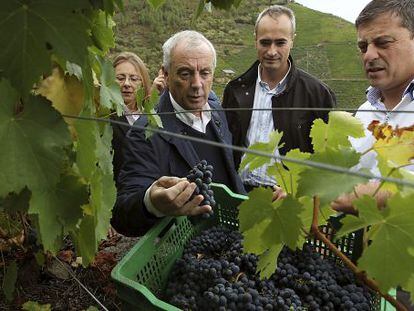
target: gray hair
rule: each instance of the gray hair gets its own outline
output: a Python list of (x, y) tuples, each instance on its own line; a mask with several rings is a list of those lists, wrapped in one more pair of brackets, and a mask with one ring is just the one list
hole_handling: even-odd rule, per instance
[(296, 29), (296, 21), (294, 13), (290, 8), (280, 5), (272, 5), (261, 12), (258, 16), (256, 20), (254, 32), (255, 36), (257, 33), (258, 25), (262, 18), (266, 16), (269, 16), (275, 19), (281, 15), (285, 15), (290, 19), (292, 28), (292, 38), (295, 33)]
[(162, 47), (163, 51), (163, 65), (166, 71), (170, 69), (171, 61), (171, 56), (173, 49), (179, 44), (177, 43), (185, 42), (188, 47), (192, 48), (197, 47), (203, 44), (207, 44), (210, 48), (212, 52), (213, 56), (213, 68), (215, 68), (217, 63), (216, 56), (216, 52), (214, 47), (212, 43), (202, 34), (196, 31), (189, 30), (185, 30), (175, 34), (171, 37), (164, 43)]
[(369, 2), (365, 7), (360, 13), (355, 22), (355, 25), (357, 29), (362, 25), (372, 22), (375, 19), (380, 15), (387, 13), (390, 13), (401, 18), (401, 26), (409, 30), (413, 38), (414, 35), (414, 0), (374, 0)]

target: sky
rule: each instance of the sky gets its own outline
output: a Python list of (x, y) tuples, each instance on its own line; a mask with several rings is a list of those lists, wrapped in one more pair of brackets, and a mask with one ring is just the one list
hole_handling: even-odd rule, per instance
[(334, 15), (339, 16), (353, 23), (360, 12), (370, 0), (296, 0), (294, 1), (312, 9), (327, 13), (330, 13)]

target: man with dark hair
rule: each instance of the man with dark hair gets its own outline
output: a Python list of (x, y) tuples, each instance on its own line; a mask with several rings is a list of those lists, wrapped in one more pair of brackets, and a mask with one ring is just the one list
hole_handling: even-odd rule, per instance
[[(363, 122), (366, 127), (373, 121), (377, 121), (388, 124), (394, 127), (406, 127), (414, 125), (414, 114), (402, 112), (414, 109), (414, 0), (373, 0), (366, 5), (357, 18), (355, 23), (358, 37), (358, 45), (366, 75), (370, 83), (370, 87), (367, 91), (367, 100), (359, 109), (356, 115)], [(344, 195), (337, 199), (332, 205), (336, 210), (355, 212), (352, 203), (356, 196), (360, 197), (365, 194), (372, 195), (376, 193), (377, 202), (379, 206), (384, 205), (389, 193), (382, 191), (377, 191), (380, 181), (371, 181), (366, 184), (357, 186), (354, 193)], [(371, 134), (367, 129), (365, 137), (353, 141), (354, 148), (363, 153), (370, 148), (376, 139)], [(372, 151), (363, 155), (360, 166), (368, 168), (375, 173), (377, 167), (376, 152)], [(408, 310), (414, 310), (409, 301), (409, 294), (403, 291), (397, 290), (397, 299), (407, 306)], [(410, 165), (409, 169), (414, 172), (414, 165)]]
[[(223, 108), (258, 108), (263, 110), (253, 110), (227, 111), (226, 114), (230, 130), (233, 135), (233, 144), (248, 147), (255, 143), (260, 142), (267, 143), (272, 130), (283, 131), (282, 141), (284, 145), (280, 152), (284, 154), (291, 149), (298, 148), (304, 152), (313, 152), (312, 144), (309, 136), (312, 123), (315, 119), (320, 118), (327, 120), (328, 112), (311, 110), (284, 110), (272, 111), (271, 108), (289, 108), (293, 107), (314, 108), (330, 108), (335, 106), (336, 101), (333, 92), (324, 84), (306, 72), (296, 67), (290, 54), (295, 35), (295, 15), (289, 8), (278, 5), (273, 5), (261, 12), (257, 19), (255, 27), (255, 38), (258, 60), (241, 76), (229, 82), (224, 91)], [(246, 169), (240, 174), (247, 190), (260, 186), (274, 186), (277, 182), (266, 174), (267, 165), (252, 171)], [(240, 165), (243, 154), (238, 151), (235, 155), (236, 168)]]
[[(366, 128), (373, 120), (388, 124), (394, 127), (406, 127), (414, 125), (414, 114), (401, 112), (413, 110), (414, 102), (414, 1), (406, 0), (373, 0), (361, 12), (355, 22), (358, 38), (358, 45), (366, 75), (370, 83), (367, 93), (367, 101), (361, 105), (356, 115), (364, 124)], [(352, 201), (356, 198), (354, 193), (341, 196), (332, 204), (335, 209), (343, 211), (354, 211)], [(353, 145), (357, 151), (363, 153), (371, 147), (375, 140), (372, 134), (366, 129), (366, 137), (352, 140)], [(376, 154), (373, 150), (362, 156), (360, 166), (371, 170), (374, 174), (378, 174)], [(372, 181), (367, 184), (358, 186), (356, 190), (357, 195), (376, 193), (379, 185), (379, 181)], [(389, 194), (382, 192), (377, 192), (377, 201), (379, 206), (384, 205)], [(408, 168), (414, 171), (414, 164)]]

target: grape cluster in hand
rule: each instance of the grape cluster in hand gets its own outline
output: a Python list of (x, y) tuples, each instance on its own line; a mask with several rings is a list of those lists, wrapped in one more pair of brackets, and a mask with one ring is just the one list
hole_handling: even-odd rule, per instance
[(178, 259), (170, 274), (165, 293), (166, 300), (172, 304), (184, 310), (241, 310), (348, 310), (352, 311), (361, 310), (371, 310), (373, 294), (366, 288), (355, 283), (355, 277), (351, 271), (328, 258), (324, 259), (309, 246), (305, 246), (303, 250), (292, 251), (287, 248), (283, 249), (278, 259), (278, 265), (274, 274), (268, 279), (261, 280), (257, 272), (258, 257), (253, 254), (243, 253), (242, 237), (239, 232), (223, 227), (212, 227), (191, 240), (184, 250), (182, 258)]
[[(204, 198), (200, 205), (210, 205), (213, 209), (216, 204), (214, 197), (214, 193), (210, 186), (211, 181), (212, 183), (213, 171), (213, 166), (208, 164), (206, 160), (201, 160), (197, 165), (192, 168), (187, 176), (188, 181), (194, 182), (197, 186), (190, 200), (196, 195), (202, 194)], [(205, 217), (208, 217), (213, 214), (213, 210), (210, 213), (202, 215)]]

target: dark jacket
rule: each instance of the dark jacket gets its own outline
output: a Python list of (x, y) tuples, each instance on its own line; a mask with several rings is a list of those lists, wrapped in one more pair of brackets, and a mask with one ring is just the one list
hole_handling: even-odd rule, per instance
[[(296, 68), (290, 56), (291, 68), (287, 78), (287, 85), (285, 90), (281, 94), (277, 95), (272, 98), (272, 107), (307, 107), (314, 108), (319, 107), (330, 108), (336, 106), (336, 99), (334, 94), (329, 87), (314, 77), (299, 68)], [(327, 121), (328, 111), (291, 111), (273, 110), (273, 117), (275, 130), (283, 131), (282, 141), (285, 145), (279, 150), (282, 155), (292, 149), (298, 148), (303, 152), (312, 152), (313, 150), (310, 136), (309, 136), (312, 123), (316, 118), (321, 118)], [(256, 82), (258, 75), (258, 69), (259, 61), (256, 61), (244, 74), (228, 83), (224, 91), (222, 107), (227, 108), (252, 108), (254, 101)], [(230, 130), (233, 135), (233, 144), (246, 147), (246, 137), (252, 114), (251, 110), (243, 111), (227, 111), (226, 114)], [(240, 164), (242, 153), (235, 152), (235, 159), (236, 169)]]
[[(173, 176), (182, 177), (186, 176), (191, 168), (201, 160), (190, 141), (178, 138), (165, 134), (155, 134), (147, 141), (143, 130), (132, 129), (127, 133), (124, 152), (124, 165), (119, 176), (119, 185), (116, 203), (113, 209), (112, 226), (119, 232), (125, 235), (136, 236), (143, 234), (159, 220), (155, 217), (149, 214), (144, 205), (143, 201), (146, 190), (156, 180), (162, 176)], [(223, 111), (212, 112), (211, 124), (221, 143), (230, 144), (232, 140)], [(234, 166), (232, 150), (225, 148), (223, 153), (232, 183), (230, 187), (239, 193), (244, 193), (244, 188)], [(185, 125), (172, 114), (160, 114), (163, 125), (163, 130), (181, 134), (185, 134)], [(160, 113), (174, 111), (169, 97), (169, 93), (165, 92), (161, 97), (158, 109)], [(220, 107), (219, 103), (209, 98), (209, 103), (212, 109), (216, 109)]]

